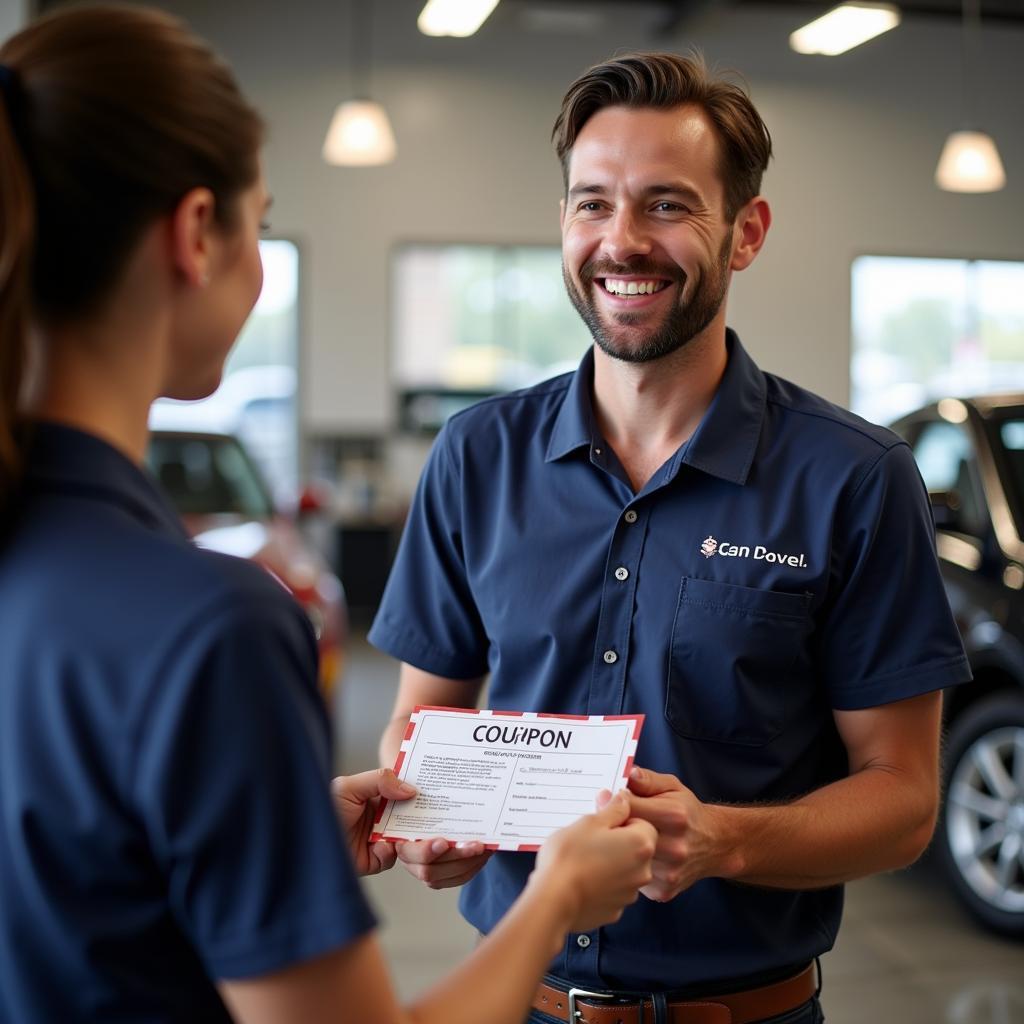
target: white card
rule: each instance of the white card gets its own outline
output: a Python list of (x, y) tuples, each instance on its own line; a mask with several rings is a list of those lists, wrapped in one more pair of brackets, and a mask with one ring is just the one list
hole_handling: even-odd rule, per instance
[(383, 802), (370, 841), (444, 838), (452, 842), (479, 841), (494, 850), (535, 851), (554, 831), (595, 810), (595, 797), (602, 789), (615, 792), (625, 786), (634, 758), (644, 715), (582, 716), (428, 707), (417, 707), (411, 716), (395, 766), (396, 775), (418, 787), (418, 796), (405, 802)]

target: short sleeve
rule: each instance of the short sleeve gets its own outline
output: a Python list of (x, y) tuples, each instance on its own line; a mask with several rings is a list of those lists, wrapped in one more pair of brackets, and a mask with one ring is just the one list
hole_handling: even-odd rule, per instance
[(376, 923), (361, 890), (329, 795), (330, 747), (327, 714), (315, 689), (316, 644), (301, 611), (282, 590), (279, 600), (267, 593), (219, 603), (188, 634), (139, 730), (133, 792), (158, 870), (165, 879), (171, 912), (214, 979), (259, 976), (344, 946)]
[(971, 674), (948, 603), (935, 554), (933, 525), (926, 492), (908, 446), (899, 443), (886, 451), (864, 474), (838, 516), (833, 543), (833, 595), (826, 604), (819, 653), (833, 708), (850, 711), (892, 702), (970, 680)]
[(450, 426), (446, 426), (438, 435), (420, 479), (386, 589), (367, 639), (385, 653), (433, 674), (456, 679), (475, 679), (487, 673), (488, 642), (467, 578), (462, 527), (463, 488), (450, 451)]

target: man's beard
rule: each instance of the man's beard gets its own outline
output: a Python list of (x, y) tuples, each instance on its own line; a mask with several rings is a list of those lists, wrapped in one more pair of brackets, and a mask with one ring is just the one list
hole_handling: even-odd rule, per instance
[(611, 314), (612, 329), (603, 321), (593, 293), (594, 288), (603, 287), (595, 282), (596, 277), (639, 276), (649, 274), (654, 278), (669, 278), (682, 289), (687, 277), (678, 266), (661, 266), (641, 259), (632, 263), (616, 265), (608, 262), (586, 263), (580, 272), (582, 291), (572, 280), (563, 261), (563, 278), (570, 300), (590, 331), (595, 342), (607, 355), (625, 362), (642, 363), (660, 359), (683, 347), (702, 332), (719, 312), (728, 288), (728, 266), (731, 254), (731, 233), (727, 233), (716, 259), (705, 271), (688, 301), (678, 303), (666, 313), (661, 322), (637, 342), (617, 341), (614, 335), (614, 325), (628, 328), (643, 323), (646, 313), (619, 312)]

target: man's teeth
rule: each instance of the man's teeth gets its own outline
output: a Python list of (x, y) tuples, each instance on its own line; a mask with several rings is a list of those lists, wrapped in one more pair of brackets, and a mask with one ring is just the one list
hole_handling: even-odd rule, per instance
[(637, 295), (650, 294), (660, 290), (666, 286), (667, 282), (651, 280), (647, 281), (624, 280), (605, 278), (604, 283), (605, 288), (610, 294), (625, 295)]

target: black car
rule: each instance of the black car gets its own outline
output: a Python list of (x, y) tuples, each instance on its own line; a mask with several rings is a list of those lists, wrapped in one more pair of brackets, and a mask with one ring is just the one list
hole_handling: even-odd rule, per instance
[(958, 895), (984, 924), (1005, 934), (1024, 938), (1024, 394), (968, 399), (946, 398), (900, 420), (892, 426), (912, 447), (931, 498), (936, 530), (936, 545), (948, 594), (975, 677), (973, 683), (946, 691), (944, 706), (946, 729), (942, 815), (937, 838), (940, 855)]

